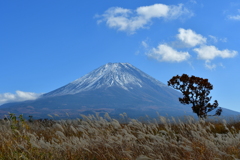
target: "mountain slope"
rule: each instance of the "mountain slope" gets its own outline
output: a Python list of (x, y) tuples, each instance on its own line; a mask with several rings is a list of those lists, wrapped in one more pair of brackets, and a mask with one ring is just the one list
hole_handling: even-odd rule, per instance
[(60, 88), (46, 94), (42, 96), (44, 97), (51, 96), (56, 96), (70, 94), (74, 94), (86, 91), (98, 89), (106, 89), (112, 87), (118, 87), (129, 91), (134, 89), (135, 88), (142, 88), (144, 84), (145, 85), (147, 84), (149, 85), (168, 88), (167, 86), (151, 77), (145, 73), (128, 63), (109, 63), (107, 64), (102, 66), (93, 71), (86, 75)]
[[(170, 108), (172, 107), (176, 109), (177, 107), (182, 108), (187, 108), (181, 105), (178, 101), (178, 97), (182, 95), (166, 85), (155, 79), (128, 63), (109, 63), (102, 66), (82, 77), (60, 88), (43, 95), (42, 98), (48, 98), (52, 97), (61, 96), (61, 99), (72, 99), (72, 106), (74, 104), (81, 104), (81, 106), (84, 106), (96, 108), (102, 107), (107, 108), (114, 108), (114, 110), (126, 110), (130, 108), (140, 110), (144, 108), (150, 107), (154, 108), (165, 107)], [(68, 105), (70, 102), (64, 105)], [(69, 98), (64, 98), (67, 96)]]
[(194, 115), (191, 110), (190, 106), (186, 106), (179, 103), (178, 98), (182, 96), (182, 94), (150, 76), (128, 63), (108, 63), (94, 70), (88, 74), (64, 86), (43, 95), (39, 99), (32, 101), (19, 102), (19, 103), (6, 104), (0, 107), (1, 108), (5, 107), (5, 109), (1, 109), (0, 113), (6, 113), (6, 111), (16, 113), (32, 114), (36, 117), (42, 117), (48, 114), (57, 114), (63, 117), (66, 116), (66, 112), (75, 117), (79, 116), (79, 113), (86, 114), (97, 112), (105, 113), (106, 112), (113, 116), (117, 116), (121, 113), (125, 112), (130, 116), (135, 118), (140, 116), (144, 116), (147, 114), (150, 116), (156, 116), (158, 111), (162, 115), (177, 116), (190, 115)]

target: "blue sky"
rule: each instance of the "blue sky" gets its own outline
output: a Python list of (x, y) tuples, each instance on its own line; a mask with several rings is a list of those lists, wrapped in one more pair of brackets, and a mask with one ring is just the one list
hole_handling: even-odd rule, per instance
[(39, 1), (21, 0), (13, 0), (11, 1), (0, 1), (0, 52), (1, 60), (0, 67), (1, 71), (0, 86), (0, 104), (12, 101), (16, 101), (36, 98), (39, 94), (48, 92), (58, 88), (109, 62), (128, 62), (157, 79), (166, 84), (169, 79), (178, 74), (185, 74), (206, 78), (213, 84), (214, 88), (211, 92), (211, 96), (218, 101), (220, 106), (240, 112), (240, 96), (239, 92), (240, 86), (240, 49), (239, 40), (240, 34), (239, 30), (240, 24), (240, 4), (239, 0), (226, 1), (192, 0), (114, 0), (95, 0), (85, 1), (73, 0), (69, 1), (57, 0), (43, 0)]

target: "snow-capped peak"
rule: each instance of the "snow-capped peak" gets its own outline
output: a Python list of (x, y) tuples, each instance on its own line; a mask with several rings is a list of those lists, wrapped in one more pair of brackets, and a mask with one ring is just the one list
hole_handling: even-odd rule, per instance
[(93, 90), (101, 88), (104, 89), (115, 86), (115, 87), (119, 87), (125, 90), (131, 90), (133, 86), (134, 87), (141, 87), (145, 83), (146, 79), (154, 83), (156, 83), (160, 86), (165, 86), (165, 85), (151, 77), (146, 74), (135, 67), (128, 63), (108, 63), (96, 69), (82, 77), (58, 89), (48, 93), (43, 96), (54, 96), (79, 93), (85, 91)]

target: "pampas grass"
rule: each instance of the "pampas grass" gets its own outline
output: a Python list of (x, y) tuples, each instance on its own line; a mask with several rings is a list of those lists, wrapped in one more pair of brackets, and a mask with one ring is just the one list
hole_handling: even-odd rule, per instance
[(158, 159), (161, 160), (175, 160), (179, 159), (194, 160), (209, 160), (220, 159), (229, 160), (240, 159), (240, 124), (237, 120), (228, 122), (222, 119), (205, 121), (206, 120), (197, 120), (191, 117), (186, 117), (182, 120), (174, 118), (168, 119), (165, 117), (160, 116), (156, 119), (142, 122), (138, 120), (127, 118), (126, 113), (121, 116), (126, 119), (125, 123), (121, 123), (117, 120), (112, 118), (107, 114), (103, 117), (97, 116), (91, 115), (87, 116), (83, 115), (81, 119), (52, 121), (24, 121), (23, 118), (19, 121), (15, 119), (0, 120), (0, 159), (8, 160), (17, 159), (23, 159), (70, 160), (115, 160), (133, 160), (131, 159), (144, 160)]

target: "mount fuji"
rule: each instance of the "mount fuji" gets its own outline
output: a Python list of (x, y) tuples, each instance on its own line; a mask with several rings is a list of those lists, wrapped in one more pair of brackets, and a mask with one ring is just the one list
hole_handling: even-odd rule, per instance
[[(106, 112), (110, 114), (110, 116), (117, 116), (121, 113), (126, 112), (129, 117), (136, 118), (147, 115), (152, 117), (157, 116), (156, 112), (164, 116), (173, 116), (194, 115), (190, 106), (180, 104), (179, 100), (177, 99), (183, 95), (181, 93), (169, 87), (163, 83), (153, 78), (132, 65), (128, 63), (107, 63), (84, 76), (62, 87), (42, 95), (41, 97), (35, 100), (5, 104), (0, 107), (0, 116), (9, 112), (18, 114), (31, 115), (38, 118), (43, 118), (50, 114), (56, 114), (62, 118), (66, 118), (66, 113), (68, 113), (72, 118), (79, 117), (79, 114), (93, 114), (96, 112), (104, 113)], [(227, 109), (223, 109), (223, 115), (236, 115), (240, 113), (233, 111)]]

